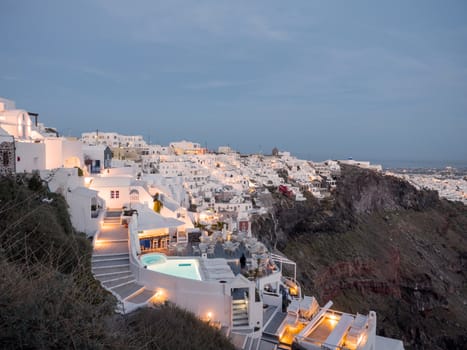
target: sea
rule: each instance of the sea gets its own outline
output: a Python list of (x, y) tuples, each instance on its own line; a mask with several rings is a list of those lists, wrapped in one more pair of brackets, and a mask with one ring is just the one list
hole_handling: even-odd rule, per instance
[[(392, 160), (378, 159), (352, 158), (356, 160), (368, 161), (372, 164), (381, 164), (384, 169), (445, 169), (446, 167), (450, 167), (455, 168), (461, 170), (467, 170), (467, 160)], [(317, 157), (309, 154), (301, 154), (297, 153), (295, 156), (299, 158), (318, 162), (327, 160), (332, 159), (353, 159), (351, 158), (341, 158), (325, 157), (321, 156)]]

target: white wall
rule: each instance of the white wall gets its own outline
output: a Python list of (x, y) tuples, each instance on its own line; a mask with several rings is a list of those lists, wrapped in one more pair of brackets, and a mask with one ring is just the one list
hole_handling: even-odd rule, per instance
[[(62, 158), (63, 156), (62, 162), (64, 167), (75, 167), (75, 166), (83, 168), (84, 166), (84, 162), (82, 149), (83, 145), (79, 140), (75, 140), (63, 139), (62, 148)], [(102, 161), (102, 166), (104, 164)]]
[(15, 142), (16, 152), (16, 172), (31, 172), (34, 170), (42, 170), (46, 169), (46, 155), (45, 144), (41, 143), (19, 142)]
[[(105, 200), (107, 208), (121, 208), (126, 205), (130, 202), (129, 190), (129, 186), (115, 186), (111, 187), (94, 188), (99, 191), (99, 196)], [(111, 191), (114, 191), (114, 198), (111, 198)], [(115, 197), (118, 190), (118, 198)]]
[(103, 210), (97, 218), (92, 218), (90, 209), (91, 207), (91, 198), (89, 197), (80, 195), (76, 193), (68, 193), (66, 197), (68, 206), (69, 206), (68, 210), (70, 214), (71, 220), (73, 226), (77, 231), (86, 233), (89, 236), (93, 236), (97, 232), (100, 227), (100, 222), (104, 214)]
[(219, 321), (224, 325), (230, 325), (231, 318), (230, 314), (231, 296), (225, 294), (225, 284), (214, 282), (199, 281), (171, 276), (139, 267), (138, 278), (137, 282), (152, 290), (162, 290), (165, 296), (171, 301), (177, 304), (177, 306), (188, 309), (200, 317), (206, 317), (209, 311), (212, 315), (212, 321)]
[(6, 110), (0, 112), (0, 126), (9, 134), (16, 138), (23, 139), (27, 139), (30, 137), (32, 124), (31, 119), (29, 115), (26, 111), (22, 110)]
[(62, 161), (63, 157), (62, 146), (62, 138), (48, 138), (44, 140), (46, 155), (46, 169), (50, 169), (59, 168), (63, 166), (63, 162)]

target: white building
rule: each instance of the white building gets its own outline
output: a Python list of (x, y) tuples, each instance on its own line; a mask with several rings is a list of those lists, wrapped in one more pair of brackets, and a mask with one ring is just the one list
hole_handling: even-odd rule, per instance
[(60, 168), (53, 170), (44, 170), (40, 172), (41, 178), (47, 182), (50, 191), (62, 194), (67, 202), (72, 225), (77, 231), (86, 233), (89, 236), (94, 236), (96, 232), (100, 229), (100, 223), (104, 214), (105, 202), (99, 195), (98, 191), (86, 188), (84, 176), (79, 176), (77, 168)]
[(113, 132), (106, 132), (96, 131), (92, 132), (82, 133), (81, 139), (84, 144), (91, 145), (106, 145), (112, 148), (122, 147), (127, 148), (144, 148), (148, 146), (141, 135), (132, 135), (134, 136), (123, 135)]
[[(4, 99), (0, 99), (0, 129), (3, 134), (7, 134), (14, 138), (15, 144), (15, 154), (16, 172), (27, 172), (64, 167), (81, 167), (83, 163), (81, 144), (79, 141), (55, 136), (43, 135), (40, 128), (37, 123), (37, 114), (29, 114), (26, 110), (16, 109), (14, 102)], [(31, 115), (36, 118), (33, 122)]]
[(206, 149), (201, 147), (200, 143), (196, 143), (188, 141), (182, 140), (184, 141), (174, 142), (170, 143), (170, 147), (176, 155), (187, 154), (191, 154), (193, 155), (198, 154), (202, 154), (206, 153)]
[(229, 146), (219, 146), (218, 149), (218, 153), (225, 154), (229, 154), (236, 153), (236, 151)]
[(348, 160), (339, 160), (338, 162), (342, 164), (357, 166), (362, 168), (374, 170), (380, 172), (382, 171), (382, 165), (376, 164), (370, 164), (370, 162), (368, 161), (359, 161), (351, 159), (346, 159)]

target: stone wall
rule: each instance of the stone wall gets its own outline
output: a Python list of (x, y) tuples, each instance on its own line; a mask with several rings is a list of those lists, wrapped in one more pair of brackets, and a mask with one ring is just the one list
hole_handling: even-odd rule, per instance
[(4, 141), (0, 143), (0, 175), (2, 176), (11, 174), (15, 172), (15, 145), (13, 141), (10, 142)]

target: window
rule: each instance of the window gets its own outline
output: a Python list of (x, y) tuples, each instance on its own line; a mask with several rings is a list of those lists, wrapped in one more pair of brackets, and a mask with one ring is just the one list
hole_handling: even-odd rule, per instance
[(113, 199), (118, 199), (119, 197), (119, 190), (111, 190), (110, 193), (110, 198)]
[(8, 165), (9, 167), (9, 153), (8, 151), (4, 151), (3, 154), (3, 166), (7, 167)]
[(130, 201), (139, 201), (139, 191), (135, 189), (132, 189), (130, 192)]

